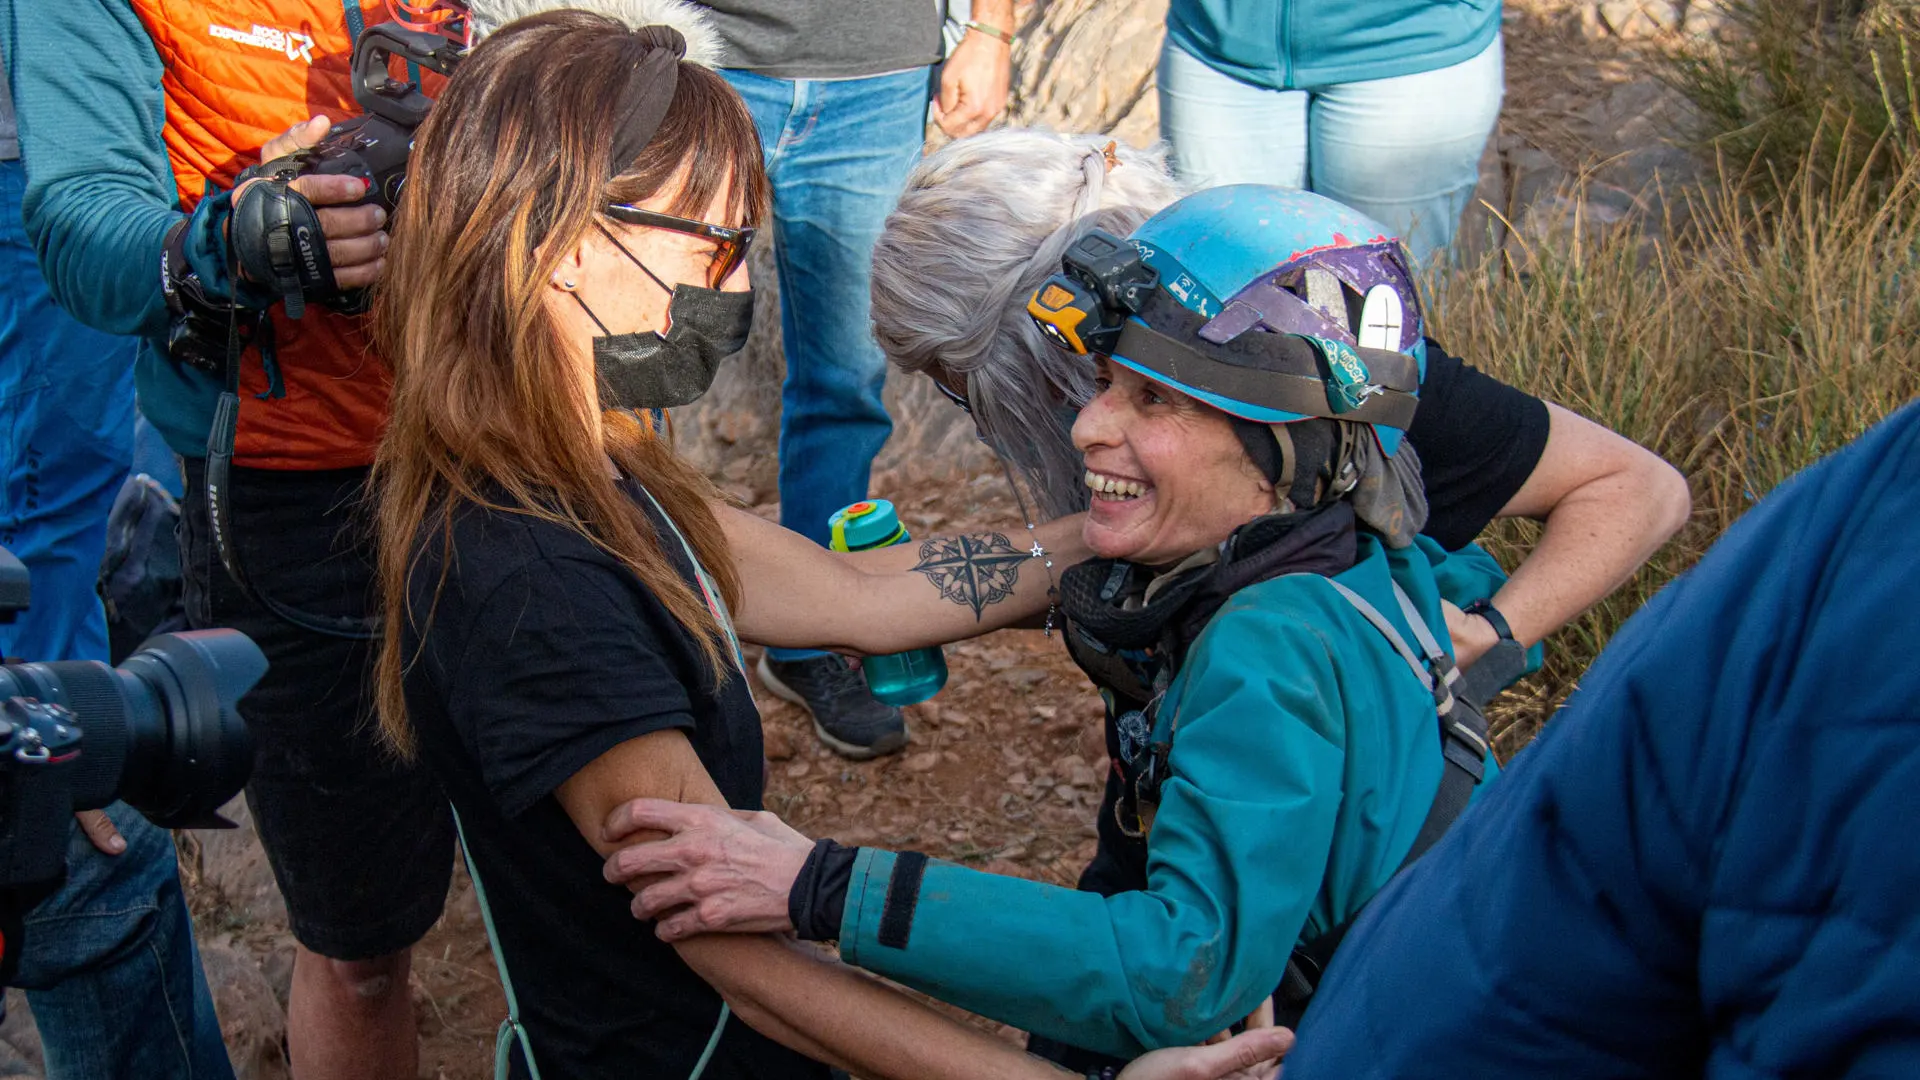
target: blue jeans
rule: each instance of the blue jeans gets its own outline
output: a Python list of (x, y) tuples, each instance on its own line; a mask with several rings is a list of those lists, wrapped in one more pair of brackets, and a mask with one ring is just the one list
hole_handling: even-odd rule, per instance
[(68, 843), (68, 880), (59, 891), (35, 907), (25, 918), (26, 945), (15, 981), (27, 994), (41, 1038), (49, 1080), (232, 1080), (233, 1074), (196, 947), (169, 834), (117, 802), (107, 810), (129, 845), (118, 857), (101, 854), (75, 826)]
[[(24, 233), (20, 205), (24, 176), (18, 160), (0, 163), (0, 429), (5, 441), (5, 473), (0, 488), (0, 541), (28, 566), (33, 604), (12, 626), (0, 626), (0, 652), (33, 660), (108, 659), (105, 615), (95, 591), (109, 510), (132, 460), (134, 431), (133, 340), (97, 333), (76, 323), (51, 302)], [(120, 803), (108, 809), (130, 846), (118, 857), (100, 854), (77, 828), (70, 829), (67, 883), (26, 915), (26, 941), (16, 982), (30, 993), (51, 1080), (91, 1078), (231, 1078), (232, 1073), (199, 961), (169, 835)]]
[[(871, 335), (869, 292), (872, 249), (923, 146), (930, 78), (927, 68), (849, 80), (786, 80), (733, 69), (723, 73), (747, 103), (760, 136), (773, 192), (773, 233), (782, 305), (782, 328), (786, 365), (779, 449), (781, 524), (824, 545), (828, 538), (827, 518), (841, 507), (867, 497), (871, 465), (893, 427), (882, 400), (886, 360)], [(818, 655), (797, 650), (769, 650), (779, 660)]]
[(1170, 41), (1163, 47), (1158, 79), (1162, 135), (1171, 145), (1178, 175), (1194, 187), (1257, 182), (1310, 190), (1366, 213), (1396, 232), (1421, 263), (1447, 251), (1478, 181), (1480, 157), (1497, 120), (1504, 92), (1503, 47), (1498, 38), (1476, 57), (1445, 68), (1407, 76), (1284, 91), (1247, 84), (1215, 70)]

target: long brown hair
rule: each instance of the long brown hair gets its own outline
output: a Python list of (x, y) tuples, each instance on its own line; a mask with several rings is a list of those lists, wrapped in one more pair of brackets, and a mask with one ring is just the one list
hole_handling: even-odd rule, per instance
[(403, 692), (406, 627), (425, 634), (433, 613), (412, 610), (408, 581), (434, 543), (441, 545), (441, 586), (452, 563), (452, 512), (464, 503), (538, 518), (575, 531), (624, 563), (694, 637), (718, 681), (729, 670), (724, 632), (700, 595), (662, 554), (661, 540), (609, 474), (603, 452), (626, 474), (641, 481), (682, 531), (729, 604), (737, 603), (739, 582), (710, 503), (713, 487), (627, 412), (607, 411), (602, 446), (592, 436), (595, 401), (582, 401), (570, 349), (547, 310), (547, 283), (562, 259), (593, 226), (603, 204), (643, 200), (682, 183), (671, 213), (697, 217), (727, 184), (731, 219), (758, 221), (770, 200), (757, 135), (743, 103), (716, 73), (682, 61), (672, 102), (658, 130), (633, 163), (609, 160), (621, 94), (613, 73), (632, 71), (652, 45), (614, 20), (582, 11), (556, 11), (519, 20), (488, 36), (462, 63), (417, 136), (403, 208), (395, 215), (388, 263), (374, 312), (374, 341), (394, 371), (391, 419), (375, 463), (379, 565), (385, 620), (376, 673), (380, 726), (398, 751), (411, 755), (414, 741)]

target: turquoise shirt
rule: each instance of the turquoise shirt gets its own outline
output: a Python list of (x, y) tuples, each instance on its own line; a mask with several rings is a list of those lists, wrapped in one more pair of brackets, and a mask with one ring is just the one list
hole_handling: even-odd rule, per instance
[[(143, 25), (127, 0), (0, 0), (0, 54), (7, 63), (27, 181), (20, 211), (53, 299), (80, 322), (105, 332), (144, 338), (135, 366), (141, 410), (179, 454), (204, 456), (214, 407), (221, 387), (213, 376), (169, 362), (163, 353), (168, 314), (159, 278), (165, 234), (183, 215), (162, 133), (165, 121), (161, 61)], [(193, 267), (216, 294), (225, 295), (227, 277), (219, 239), (227, 198), (201, 199), (186, 251)]]
[[(1204, 1040), (1244, 1016), (1279, 985), (1293, 946), (1351, 918), (1397, 869), (1432, 804), (1443, 768), (1433, 696), (1386, 641), (1321, 577), (1296, 574), (1253, 585), (1232, 596), (1203, 631), (1168, 691), (1175, 729), (1167, 781), (1148, 841), (1148, 888), (1110, 897), (933, 862), (925, 872), (905, 949), (878, 943), (894, 854), (865, 848), (856, 863), (840, 931), (844, 959), (977, 1013), (1088, 1049), (1123, 1056)], [(1443, 641), (1442, 597), (1463, 603), (1494, 593), (1505, 578), (1492, 558), (1473, 547), (1451, 556), (1423, 537), (1415, 547), (1391, 552), (1363, 534), (1356, 566), (1336, 577), (1393, 620), (1411, 642), (1390, 585), (1397, 580)]]
[(1500, 32), (1501, 0), (1172, 0), (1166, 21), (1169, 40), (1216, 70), (1247, 83), (1278, 90), (1303, 89), (1432, 71), (1468, 60), (1486, 48)]

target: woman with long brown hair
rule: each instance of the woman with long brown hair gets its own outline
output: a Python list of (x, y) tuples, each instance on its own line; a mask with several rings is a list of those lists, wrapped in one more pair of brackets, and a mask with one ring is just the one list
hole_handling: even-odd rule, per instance
[[(456, 808), (507, 986), (513, 1040), (501, 1044), (515, 1076), (772, 1078), (825, 1076), (825, 1061), (877, 1078), (1051, 1076), (1039, 1063), (781, 937), (723, 936), (666, 946), (630, 917), (625, 890), (602, 879), (603, 824), (612, 808), (645, 795), (759, 810), (764, 776), (760, 727), (733, 638), (881, 654), (974, 635), (1038, 613), (1048, 602), (1049, 578), (1030, 562), (1083, 558), (1077, 519), (1038, 530), (1041, 557), (991, 533), (840, 557), (725, 503), (636, 416), (693, 400), (744, 338), (751, 307), (742, 253), (769, 197), (755, 133), (744, 106), (714, 73), (689, 61), (681, 32), (567, 10), (524, 18), (493, 33), (465, 59), (418, 137), (376, 316), (378, 342), (395, 369), (391, 421), (377, 466), (385, 635), (377, 668), (381, 723), (394, 746), (429, 762)], [(1263, 1035), (1231, 1052), (1275, 1051), (1279, 1040)]]

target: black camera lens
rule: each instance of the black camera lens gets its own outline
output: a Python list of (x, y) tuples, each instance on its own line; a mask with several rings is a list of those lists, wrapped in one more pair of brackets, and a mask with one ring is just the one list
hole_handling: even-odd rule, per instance
[(266, 658), (246, 635), (226, 629), (158, 635), (116, 667), (84, 661), (0, 665), (0, 700), (22, 697), (64, 706), (74, 714), (82, 733), (81, 755), (74, 763), (71, 787), (74, 809), (91, 809), (121, 799), (161, 826), (172, 828), (211, 827), (222, 823), (215, 811), (244, 786), (252, 766), (252, 742), (235, 705), (266, 671)]

